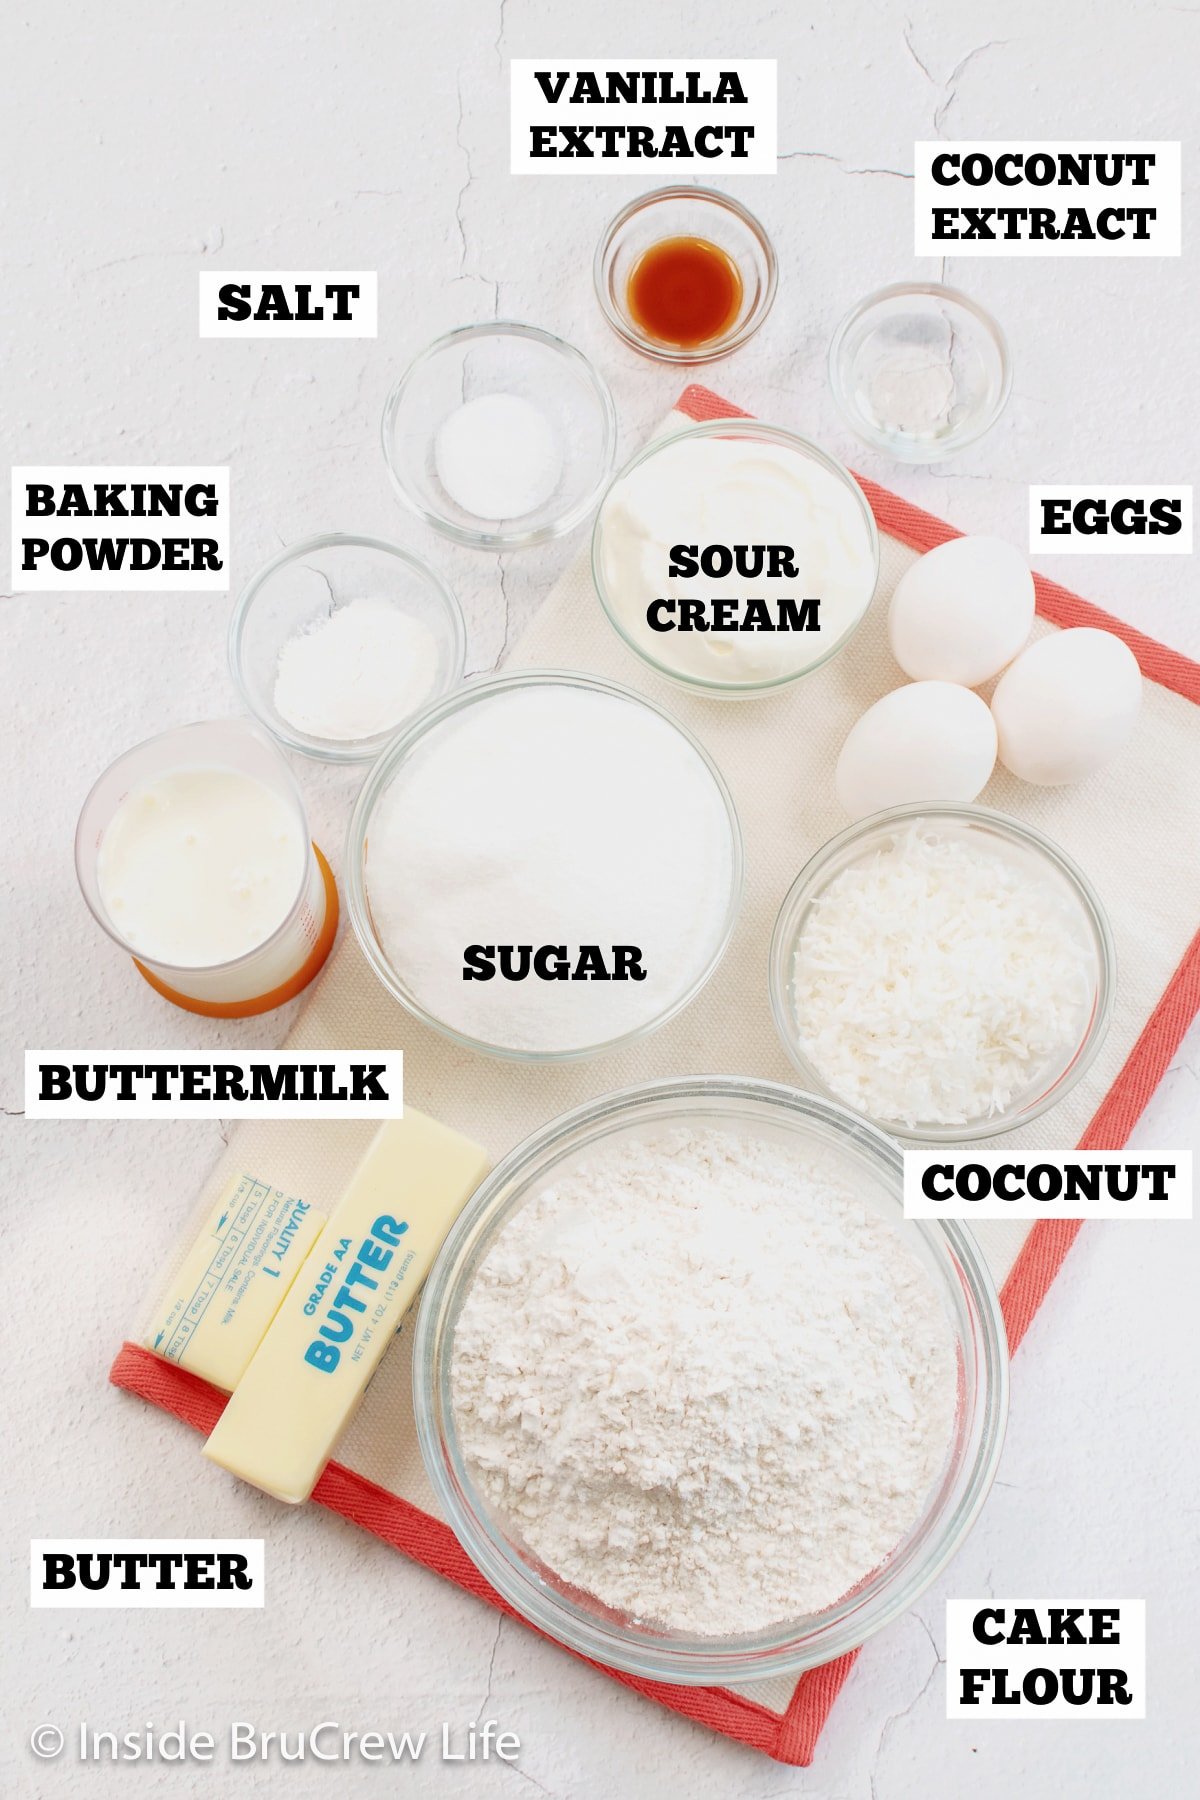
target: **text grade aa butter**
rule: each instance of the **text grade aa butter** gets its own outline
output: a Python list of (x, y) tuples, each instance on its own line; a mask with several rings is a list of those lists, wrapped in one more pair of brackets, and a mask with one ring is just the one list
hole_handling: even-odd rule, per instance
[(143, 1340), (146, 1347), (228, 1392), (236, 1386), (324, 1225), (326, 1216), (308, 1203), (243, 1173), (228, 1182), (189, 1253), (162, 1297)]
[(206, 1457), (289, 1504), (306, 1500), (459, 1212), (490, 1167), (478, 1146), (411, 1109), (403, 1119), (380, 1128), (204, 1447)]

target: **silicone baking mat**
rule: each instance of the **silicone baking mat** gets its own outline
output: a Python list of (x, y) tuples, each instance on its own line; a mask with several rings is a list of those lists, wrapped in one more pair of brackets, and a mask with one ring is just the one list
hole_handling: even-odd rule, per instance
[[(738, 1073), (791, 1082), (795, 1076), (774, 1035), (767, 996), (767, 948), (777, 907), (803, 862), (844, 824), (832, 796), (835, 754), (855, 718), (902, 678), (887, 650), (885, 620), (893, 586), (917, 554), (957, 534), (951, 527), (864, 480), (881, 533), (881, 576), (872, 610), (850, 643), (833, 661), (784, 693), (743, 705), (702, 700), (662, 681), (621, 643), (601, 613), (584, 551), (558, 583), (504, 666), (566, 667), (609, 675), (666, 703), (710, 749), (732, 788), (746, 839), (747, 887), (737, 931), (719, 970), (696, 1001), (651, 1040), (581, 1065), (526, 1067), (475, 1057), (414, 1022), (387, 996), (346, 932), (287, 1043), (294, 1048), (404, 1048), (408, 1101), (502, 1154), (539, 1124), (592, 1096), (645, 1079), (699, 1072)], [(1123, 1145), (1200, 1005), (1196, 872), (1200, 863), (1200, 667), (1039, 576), (1037, 632), (1086, 623), (1114, 630), (1134, 649), (1147, 680), (1145, 705), (1134, 742), (1103, 774), (1072, 790), (1033, 789), (998, 770), (982, 801), (1030, 821), (1063, 844), (1092, 878), (1110, 915), (1118, 950), (1118, 1001), (1109, 1037), (1087, 1076), (1051, 1114), (1003, 1140), (1014, 1153), (1053, 1153), (1073, 1144), (1112, 1150)], [(436, 1509), (416, 1447), (411, 1411), (410, 1331), (405, 1330), (387, 1356), (313, 1498), (489, 1602), (510, 1611), (479, 1576)], [(741, 1687), (686, 1688), (602, 1672), (712, 1729), (789, 1763), (806, 1764), (854, 1657), (847, 1656), (797, 1679), (777, 1678)], [(272, 1122), (239, 1126), (199, 1201), (206, 1207), (229, 1174), (247, 1169), (328, 1209), (344, 1186), (374, 1127)], [(996, 1279), (1013, 1349), (1044, 1297), (1079, 1226), (1042, 1221), (1028, 1231), (1004, 1223), (976, 1231)], [(128, 1342), (115, 1361), (110, 1379), (207, 1434), (223, 1408), (220, 1392)], [(688, 387), (663, 429), (739, 412), (705, 388)]]

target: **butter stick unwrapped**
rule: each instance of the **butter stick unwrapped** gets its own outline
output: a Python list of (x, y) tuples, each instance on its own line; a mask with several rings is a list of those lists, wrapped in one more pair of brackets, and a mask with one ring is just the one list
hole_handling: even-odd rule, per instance
[(229, 1392), (244, 1373), (289, 1288), (324, 1226), (326, 1216), (308, 1203), (245, 1173), (228, 1181), (192, 1247), (161, 1298), (142, 1341), (148, 1349)]
[(280, 1499), (295, 1504), (307, 1500), (344, 1427), (348, 1424), (381, 1358), (423, 1282), (451, 1226), (490, 1166), (481, 1148), (418, 1112), (410, 1111), (380, 1129), (325, 1226), (203, 1449), (211, 1460)]

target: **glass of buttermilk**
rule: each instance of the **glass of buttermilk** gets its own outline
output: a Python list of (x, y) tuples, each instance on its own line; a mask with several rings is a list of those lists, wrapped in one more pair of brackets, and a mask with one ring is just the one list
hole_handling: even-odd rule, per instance
[(250, 1016), (281, 1004), (302, 990), (322, 966), (337, 928), (337, 893), (326, 862), (311, 840), (301, 796), (287, 763), (263, 730), (247, 720), (231, 719), (196, 723), (158, 735), (128, 750), (104, 772), (85, 799), (76, 834), (76, 869), (85, 900), (101, 927), (132, 957), (140, 973), (161, 995), (188, 1010), (220, 1017)]

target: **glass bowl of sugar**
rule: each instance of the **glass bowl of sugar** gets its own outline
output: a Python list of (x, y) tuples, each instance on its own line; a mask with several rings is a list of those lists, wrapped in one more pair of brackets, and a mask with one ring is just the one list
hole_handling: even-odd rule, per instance
[(318, 760), (351, 764), (372, 759), (410, 716), (463, 681), (467, 631), (453, 591), (431, 566), (393, 543), (372, 537), (331, 532), (289, 546), (260, 569), (241, 592), (230, 622), (228, 649), (233, 680), (248, 707), (282, 745)]
[(388, 394), (382, 421), (382, 448), (393, 487), (404, 505), (443, 535), (471, 548), (498, 550), (536, 545), (564, 535), (589, 516), (606, 484), (615, 460), (617, 428), (614, 403), (606, 383), (585, 356), (555, 335), (530, 325), (503, 321), (460, 328), (436, 340), (415, 358)]
[(851, 1651), (914, 1605), (962, 1544), (990, 1491), (1002, 1448), (1009, 1390), (1006, 1336), (993, 1278), (970, 1230), (955, 1222), (904, 1219), (902, 1155), (894, 1141), (836, 1104), (778, 1083), (704, 1074), (647, 1083), (594, 1099), (542, 1128), (502, 1159), (454, 1224), (423, 1289), (413, 1348), (413, 1402), (421, 1453), (440, 1508), (483, 1577), (533, 1626), (584, 1656), (644, 1678), (701, 1686), (799, 1673)]
[(410, 1014), (462, 1048), (519, 1063), (569, 1062), (625, 1047), (660, 1029), (694, 999), (717, 970), (734, 930), (742, 893), (743, 851), (736, 809), (722, 774), (702, 746), (671, 714), (625, 687), (580, 673), (541, 669), (475, 679), (426, 709), (395, 737), (368, 773), (350, 821), (345, 859), (349, 916), (364, 955), (386, 989)]

